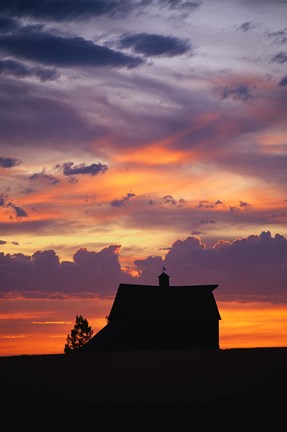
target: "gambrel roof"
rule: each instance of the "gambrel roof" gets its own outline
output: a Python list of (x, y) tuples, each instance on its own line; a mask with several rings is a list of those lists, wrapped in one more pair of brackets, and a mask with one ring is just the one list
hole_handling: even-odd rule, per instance
[(109, 315), (109, 322), (126, 321), (153, 320), (219, 320), (221, 319), (213, 293), (213, 290), (219, 286), (215, 285), (165, 286), (152, 285), (120, 284)]

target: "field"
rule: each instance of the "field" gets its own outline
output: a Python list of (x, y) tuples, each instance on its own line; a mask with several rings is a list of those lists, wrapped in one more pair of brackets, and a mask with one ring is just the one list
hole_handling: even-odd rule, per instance
[(65, 410), (74, 406), (81, 407), (89, 412), (95, 408), (102, 409), (107, 408), (111, 409), (128, 407), (134, 409), (141, 407), (149, 408), (153, 407), (171, 409), (182, 407), (188, 408), (191, 415), (211, 411), (222, 418), (232, 414), (239, 416), (255, 413), (261, 418), (268, 413), (270, 418), (279, 419), (282, 414), (286, 415), (287, 363), (287, 348), (253, 348), (250, 349), (142, 351), (99, 353), (90, 353), (46, 355), (30, 355), (6, 357), (0, 358), (0, 379), (2, 398), (2, 409), (8, 408), (49, 407), (49, 411), (60, 407)]

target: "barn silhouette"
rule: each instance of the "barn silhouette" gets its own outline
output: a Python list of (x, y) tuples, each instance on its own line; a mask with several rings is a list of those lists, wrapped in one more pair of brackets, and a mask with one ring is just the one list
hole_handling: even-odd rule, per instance
[(125, 350), (174, 349), (208, 348), (219, 349), (219, 321), (221, 317), (212, 291), (219, 285), (208, 285), (171, 286), (164, 267), (162, 272), (158, 277), (160, 285), (120, 284), (108, 317), (106, 326), (97, 333), (81, 348), (81, 352), (120, 351)]

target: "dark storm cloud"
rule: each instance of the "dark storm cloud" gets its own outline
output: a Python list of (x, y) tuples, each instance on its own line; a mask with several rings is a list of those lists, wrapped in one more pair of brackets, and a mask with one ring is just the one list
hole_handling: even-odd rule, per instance
[(269, 232), (263, 232), (259, 235), (251, 235), (246, 238), (236, 240), (232, 243), (226, 242), (219, 242), (210, 248), (201, 243), (200, 239), (193, 237), (189, 237), (184, 240), (177, 240), (163, 259), (156, 257), (150, 257), (135, 262), (141, 273), (140, 283), (152, 283), (156, 269), (164, 264), (170, 277), (170, 281), (172, 285), (191, 284), (220, 284), (216, 294), (220, 300), (248, 301), (268, 301), (276, 303), (287, 303), (287, 288), (286, 284), (287, 276), (286, 258), (287, 254), (287, 240), (277, 233), (273, 238)]
[(43, 82), (48, 81), (52, 81), (58, 79), (61, 75), (54, 69), (47, 69), (38, 67), (29, 67), (20, 62), (11, 59), (3, 60), (0, 59), (0, 75), (2, 75), (20, 78), (35, 77), (39, 78)]
[(123, 67), (132, 68), (137, 67), (144, 61), (137, 57), (133, 57), (113, 50), (107, 47), (94, 44), (93, 41), (87, 40), (81, 37), (64, 37), (27, 27), (15, 33), (0, 37), (0, 51), (7, 55), (13, 55), (22, 59), (33, 61), (49, 65), (66, 67), (77, 66), (86, 66), (99, 67), (103, 66), (114, 67)]
[(239, 85), (239, 86), (231, 88), (232, 87), (223, 87), (217, 90), (216, 92), (220, 97), (222, 100), (230, 98), (234, 100), (239, 100), (244, 102), (253, 98), (249, 87), (245, 85)]
[(175, 37), (169, 36), (165, 36), (154, 34), (141, 33), (133, 35), (127, 34), (122, 37), (119, 44), (121, 48), (132, 48), (134, 52), (148, 56), (156, 56), (171, 57), (183, 54), (190, 51), (191, 47), (188, 41), (180, 39)]
[(282, 78), (278, 84), (280, 86), (287, 86), (287, 74), (286, 76)]
[(87, 165), (84, 163), (75, 166), (73, 162), (66, 162), (61, 164), (57, 164), (55, 167), (56, 170), (58, 170), (62, 171), (65, 176), (85, 175), (89, 175), (94, 176), (96, 175), (105, 173), (108, 169), (107, 165), (100, 163), (94, 163), (90, 165)]
[(133, 193), (127, 193), (126, 196), (125, 196), (120, 199), (115, 199), (111, 201), (111, 206), (114, 207), (121, 207), (125, 206), (126, 202), (131, 199), (131, 198), (137, 196)]
[(61, 21), (78, 20), (96, 16), (106, 15), (126, 14), (133, 8), (131, 0), (60, 0), (1, 0), (0, 8), (0, 12), (10, 15), (24, 18), (45, 19), (55, 21)]
[(5, 168), (11, 168), (19, 165), (23, 162), (22, 161), (16, 158), (8, 157), (0, 157), (0, 167)]
[(0, 241), (0, 245), (4, 245), (7, 244), (7, 241), (1, 240)]
[(283, 64), (287, 62), (287, 53), (284, 51), (282, 51), (280, 52), (275, 55), (271, 57), (271, 61), (276, 63)]

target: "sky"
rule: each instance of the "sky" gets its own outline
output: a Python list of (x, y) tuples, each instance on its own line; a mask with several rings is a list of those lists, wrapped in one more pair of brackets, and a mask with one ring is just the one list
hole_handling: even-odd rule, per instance
[(165, 266), (171, 285), (219, 284), (214, 293), (220, 312), (220, 347), (287, 346), (287, 80), (287, 0), (51, 0), (1, 0), (0, 10), (0, 355), (62, 353), (67, 335), (74, 325), (76, 314), (82, 314), (97, 333), (104, 325), (119, 283), (158, 284), (158, 276)]

